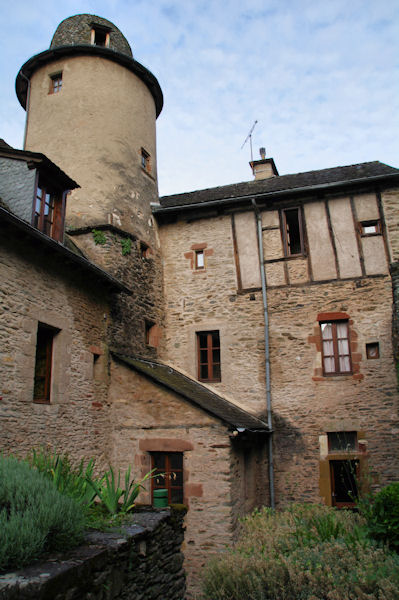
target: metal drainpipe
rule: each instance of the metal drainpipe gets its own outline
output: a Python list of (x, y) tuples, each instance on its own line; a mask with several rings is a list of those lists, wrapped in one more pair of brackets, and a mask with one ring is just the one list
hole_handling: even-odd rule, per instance
[[(266, 386), (267, 414), (267, 421), (270, 432), (272, 432), (271, 386), (270, 369), (269, 327), (269, 320), (267, 299), (266, 280), (264, 266), (264, 260), (261, 216), (254, 197), (251, 201), (254, 208), (255, 215), (257, 222), (257, 233), (259, 253), (262, 293), (264, 317), (265, 358), (266, 374), (265, 372)], [(272, 433), (269, 433), (268, 440), (269, 485), (270, 495), (270, 506), (275, 509), (274, 469), (273, 464), (273, 458)]]
[(26, 145), (27, 131), (29, 114), (30, 92), (31, 87), (29, 78), (25, 76), (25, 74), (20, 69), (20, 74), (27, 82), (27, 89), (26, 110), (26, 115), (24, 133), (23, 144), (23, 148), (25, 151)]

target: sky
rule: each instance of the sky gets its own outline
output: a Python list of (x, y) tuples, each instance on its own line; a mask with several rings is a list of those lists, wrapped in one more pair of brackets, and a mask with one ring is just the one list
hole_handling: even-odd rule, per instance
[(25, 114), (15, 95), (15, 78), (22, 64), (35, 54), (48, 48), (53, 34), (60, 21), (75, 14), (90, 13), (105, 17), (119, 27), (131, 45), (134, 57), (156, 76), (164, 93), (164, 108), (157, 122), (158, 191), (164, 195), (251, 180), (249, 142), (242, 146), (256, 120), (252, 137), (254, 158), (259, 159), (259, 148), (264, 145), (267, 157), (273, 157), (280, 175), (376, 160), (399, 167), (399, 6), (397, 0), (274, 0), (155, 0), (65, 0), (61, 3), (55, 0), (0, 0), (0, 16), (2, 24), (2, 50), (0, 58), (0, 136), (16, 148), (22, 147)]

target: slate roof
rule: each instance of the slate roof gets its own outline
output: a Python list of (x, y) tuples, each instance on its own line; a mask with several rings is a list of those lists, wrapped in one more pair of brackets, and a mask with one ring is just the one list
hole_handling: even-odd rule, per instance
[(250, 431), (263, 432), (265, 433), (269, 431), (267, 424), (263, 421), (225, 399), (198, 382), (190, 378), (168, 365), (151, 360), (135, 357), (122, 355), (113, 351), (113, 356), (134, 369), (158, 383), (179, 394), (197, 406), (235, 428), (242, 428)]
[(230, 199), (234, 199), (259, 195), (274, 195), (282, 192), (309, 191), (319, 188), (357, 183), (391, 179), (395, 176), (399, 179), (399, 170), (378, 161), (352, 165), (278, 176), (260, 180), (255, 180), (185, 193), (160, 197), (160, 208), (155, 208), (153, 212), (162, 212), (162, 209), (187, 206), (191, 204), (206, 203)]

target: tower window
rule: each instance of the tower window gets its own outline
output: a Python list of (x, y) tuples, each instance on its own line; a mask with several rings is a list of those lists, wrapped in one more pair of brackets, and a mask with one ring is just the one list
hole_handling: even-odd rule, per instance
[(50, 76), (50, 88), (49, 93), (53, 94), (56, 93), (60, 92), (62, 87), (62, 72), (58, 73)]
[(204, 250), (198, 250), (196, 251), (195, 252), (195, 269), (204, 269), (205, 267), (204, 254)]
[(151, 171), (150, 158), (150, 154), (143, 148), (141, 148), (141, 165), (144, 170), (149, 173)]
[(301, 211), (299, 207), (295, 208), (282, 210), (283, 241), (284, 243), (284, 252), (285, 256), (290, 256), (304, 253), (304, 242), (302, 218)]
[(91, 44), (94, 45), (104, 47), (109, 47), (110, 29), (99, 25), (92, 26), (91, 35)]

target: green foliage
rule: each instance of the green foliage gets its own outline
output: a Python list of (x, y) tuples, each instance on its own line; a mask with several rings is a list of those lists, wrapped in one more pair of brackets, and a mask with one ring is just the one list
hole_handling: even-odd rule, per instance
[(153, 471), (148, 472), (143, 478), (137, 482), (130, 480), (131, 469), (130, 465), (125, 474), (125, 487), (121, 489), (120, 485), (121, 473), (118, 469), (117, 480), (115, 474), (114, 470), (111, 465), (105, 474), (100, 483), (93, 480), (88, 480), (88, 482), (95, 492), (110, 515), (114, 516), (120, 513), (125, 514), (133, 509), (137, 497), (140, 491), (143, 487), (143, 482), (152, 476)]
[(94, 471), (95, 463), (94, 459), (90, 459), (85, 468), (83, 459), (76, 468), (72, 465), (67, 454), (62, 455), (54, 451), (46, 450), (42, 448), (38, 450), (33, 450), (31, 454), (28, 458), (28, 462), (41, 473), (50, 478), (58, 491), (66, 495), (71, 497), (80, 504), (87, 507), (91, 506), (96, 498), (96, 494), (89, 482), (93, 480), (96, 481), (94, 477)]
[(124, 238), (126, 239), (121, 240), (122, 253), (122, 257), (123, 256), (131, 254), (132, 242), (133, 241), (129, 238)]
[(394, 482), (384, 488), (376, 494), (367, 515), (367, 522), (370, 533), (375, 539), (387, 544), (393, 549), (399, 552), (399, 482)]
[(270, 509), (264, 509), (243, 520), (241, 537), (234, 549), (228, 551), (221, 557), (210, 562), (205, 573), (204, 582), (204, 598), (217, 600), (293, 600), (397, 600), (399, 585), (399, 557), (376, 544), (368, 538), (362, 517), (348, 511), (339, 511), (320, 505), (295, 505), (284, 511), (276, 513)]
[(94, 243), (97, 245), (105, 245), (107, 240), (105, 235), (103, 231), (94, 229), (93, 228), (92, 232)]
[(20, 461), (15, 458), (0, 456), (0, 570), (22, 566), (30, 562), (44, 552), (64, 550), (80, 542), (84, 527), (84, 515), (78, 504), (72, 499), (63, 495), (56, 490), (52, 482), (42, 474), (33, 469), (25, 461)]

